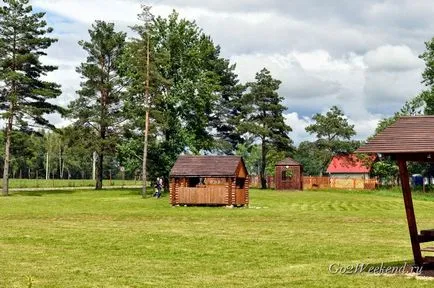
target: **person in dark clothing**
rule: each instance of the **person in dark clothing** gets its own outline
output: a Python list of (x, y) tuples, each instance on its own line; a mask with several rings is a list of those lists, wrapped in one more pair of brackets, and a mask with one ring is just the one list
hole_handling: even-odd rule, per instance
[(156, 181), (155, 188), (155, 192), (153, 196), (153, 197), (160, 198), (161, 196), (161, 192), (163, 188), (163, 179), (159, 177), (158, 176)]

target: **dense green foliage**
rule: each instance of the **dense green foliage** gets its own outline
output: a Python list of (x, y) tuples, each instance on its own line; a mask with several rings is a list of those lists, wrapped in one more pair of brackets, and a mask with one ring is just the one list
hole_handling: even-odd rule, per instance
[(305, 174), (313, 176), (317, 176), (322, 175), (325, 168), (324, 166), (329, 160), (330, 155), (328, 151), (320, 148), (316, 142), (303, 141), (299, 145), (294, 158), (298, 162), (303, 164), (303, 170)]
[(129, 121), (125, 137), (133, 139), (131, 143), (123, 143), (121, 149), (124, 163), (129, 167), (142, 165), (136, 155), (142, 155), (144, 122), (146, 67), (146, 49), (147, 33), (150, 33), (151, 59), (150, 75), (151, 119), (148, 170), (151, 176), (156, 177), (162, 175), (167, 176), (170, 169), (181, 152), (186, 151), (196, 152), (213, 149), (213, 137), (208, 131), (211, 114), (218, 98), (216, 93), (219, 89), (219, 75), (214, 71), (214, 67), (219, 60), (218, 51), (208, 36), (204, 35), (196, 24), (187, 20), (179, 18), (177, 13), (173, 13), (166, 19), (159, 17), (149, 24), (138, 25), (132, 28), (141, 36), (128, 44), (123, 65), (125, 74), (130, 80), (126, 101), (125, 112)]
[[(91, 179), (48, 179), (50, 180), (42, 179), (10, 179), (10, 188), (14, 190), (33, 190), (36, 192), (40, 192), (44, 189), (52, 189), (52, 191), (58, 190), (79, 189), (77, 188), (89, 189), (94, 186), (95, 182)], [(128, 188), (133, 188), (140, 187), (142, 181), (138, 180), (124, 180), (120, 178), (122, 177), (117, 177), (117, 179), (111, 179), (103, 180), (103, 185), (107, 188), (118, 189), (122, 187)]]
[[(256, 144), (250, 145), (246, 144), (239, 144), (235, 153), (237, 155), (243, 157), (246, 167), (250, 175), (260, 175), (260, 171), (262, 166), (262, 152), (261, 145)], [(288, 156), (288, 151), (280, 151), (276, 150), (274, 146), (268, 146), (268, 152), (266, 156), (266, 164), (265, 171), (266, 175), (274, 175), (275, 171), (275, 167), (276, 163), (284, 159)]]
[(313, 116), (314, 123), (306, 127), (307, 132), (316, 136), (317, 140), (313, 143), (306, 142), (301, 143), (296, 157), (302, 164), (306, 165), (306, 169), (305, 171), (311, 175), (322, 175), (325, 171), (329, 162), (334, 155), (342, 153), (351, 153), (359, 147), (360, 142), (356, 141), (351, 141), (352, 136), (357, 135), (354, 129), (354, 125), (350, 125), (342, 110), (341, 110), (336, 106), (332, 106), (328, 112), (324, 115), (318, 113)]
[(46, 36), (54, 30), (48, 26), (44, 19), (45, 13), (40, 12), (36, 13), (33, 12), (28, 0), (4, 0), (4, 6), (0, 7), (0, 109), (2, 119), (6, 122), (5, 137), (3, 175), (3, 194), (7, 195), (8, 191), (9, 171), (11, 157), (10, 155), (12, 147), (11, 139), (14, 127), (27, 131), (34, 125), (51, 126), (43, 115), (54, 112), (61, 112), (60, 108), (46, 100), (55, 98), (61, 94), (60, 88), (58, 84), (44, 80), (44, 76), (58, 68), (56, 66), (44, 65), (39, 59), (46, 54), (46, 50), (57, 40)]
[(333, 141), (348, 140), (356, 134), (354, 130), (354, 125), (350, 125), (343, 112), (336, 106), (332, 106), (328, 112), (325, 115), (317, 113), (311, 118), (316, 122), (306, 127), (306, 131), (310, 133), (316, 135), (317, 139), (322, 140), (328, 145), (332, 146), (334, 144)]

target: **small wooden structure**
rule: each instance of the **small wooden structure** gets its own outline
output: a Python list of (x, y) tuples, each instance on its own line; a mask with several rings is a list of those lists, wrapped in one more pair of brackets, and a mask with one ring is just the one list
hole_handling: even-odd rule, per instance
[(410, 116), (400, 118), (393, 124), (377, 135), (365, 145), (359, 148), (356, 152), (365, 153), (379, 153), (383, 157), (389, 157), (398, 163), (407, 220), (413, 255), (415, 264), (419, 266), (433, 264), (434, 262), (434, 257), (427, 256), (423, 257), (421, 252), (434, 252), (434, 247), (429, 247), (421, 250), (420, 243), (434, 241), (434, 229), (418, 231), (412, 198), (411, 189), (409, 182), (409, 175), (407, 165), (407, 161), (422, 162), (434, 162), (434, 116)]
[(233, 205), (240, 206), (247, 205), (249, 201), (249, 182), (248, 173), (242, 158), (237, 156), (180, 156), (177, 160), (170, 173), (170, 201), (172, 205)]
[(275, 190), (303, 190), (303, 181), (302, 177), (303, 169), (302, 165), (289, 157), (279, 162), (275, 166)]

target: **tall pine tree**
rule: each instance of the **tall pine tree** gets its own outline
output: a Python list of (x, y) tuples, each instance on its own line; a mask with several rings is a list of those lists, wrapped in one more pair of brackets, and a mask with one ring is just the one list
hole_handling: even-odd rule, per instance
[(46, 100), (55, 98), (62, 93), (58, 84), (42, 80), (47, 73), (56, 70), (56, 66), (43, 65), (40, 60), (41, 56), (46, 55), (45, 50), (58, 40), (45, 36), (53, 31), (44, 20), (45, 12), (34, 13), (28, 0), (4, 0), (4, 6), (0, 7), (0, 108), (2, 112), (1, 116), (6, 121), (5, 138), (5, 147), (2, 194), (8, 195), (9, 172), (12, 146), (11, 138), (13, 129), (17, 127), (27, 129), (34, 125), (52, 126), (43, 116), (46, 114), (61, 110), (58, 106), (51, 104)]
[(292, 140), (288, 137), (288, 132), (292, 131), (291, 127), (284, 122), (283, 112), (287, 108), (281, 104), (283, 98), (277, 92), (281, 83), (281, 81), (272, 78), (270, 71), (264, 68), (260, 72), (256, 74), (256, 82), (248, 83), (249, 93), (244, 94), (242, 100), (243, 105), (242, 116), (238, 126), (240, 131), (244, 133), (245, 137), (249, 138), (250, 142), (259, 142), (261, 146), (261, 161), (260, 168), (261, 188), (266, 189), (266, 177), (267, 155), (270, 151), (272, 146), (276, 151), (284, 151), (289, 152), (292, 147)]
[[(218, 58), (214, 63), (214, 70), (219, 76), (219, 84), (220, 88), (218, 92), (219, 98), (216, 106), (215, 104), (214, 112), (210, 119), (211, 125), (216, 131), (216, 145), (215, 149), (224, 154), (230, 154), (235, 153), (239, 144), (243, 143), (243, 139), (237, 128), (237, 124), (241, 116), (242, 103), (241, 102), (242, 94), (245, 92), (246, 86), (239, 83), (238, 76), (235, 72), (236, 64), (230, 64), (228, 59)], [(219, 53), (221, 47), (217, 47), (217, 52)]]
[(90, 37), (90, 41), (80, 41), (79, 44), (88, 54), (87, 61), (81, 64), (77, 69), (83, 80), (81, 83), (81, 88), (78, 92), (79, 98), (70, 104), (71, 116), (77, 119), (77, 123), (88, 127), (92, 127), (95, 147), (98, 157), (96, 173), (96, 184), (95, 189), (102, 189), (104, 157), (107, 153), (113, 152), (116, 146), (120, 126), (123, 120), (121, 116), (122, 104), (121, 97), (124, 83), (122, 79), (119, 75), (119, 65), (125, 45), (126, 34), (122, 32), (115, 32), (114, 24), (101, 21), (96, 22), (89, 31)]
[(232, 86), (237, 84), (236, 76), (233, 72), (233, 68), (226, 59), (221, 58), (219, 49), (207, 35), (193, 22), (180, 18), (178, 13), (174, 12), (166, 18), (158, 17), (146, 26), (142, 25), (134, 26), (134, 31), (140, 36), (128, 44), (123, 66), (129, 82), (128, 89), (128, 96), (125, 101), (125, 108), (129, 121), (128, 138), (135, 137), (134, 141), (122, 143), (123, 156), (125, 161), (130, 157), (130, 163), (139, 163), (139, 158), (143, 149), (141, 142), (144, 123), (144, 102), (146, 74), (146, 56), (147, 32), (150, 36), (151, 49), (150, 72), (150, 96), (151, 100), (150, 113), (151, 124), (149, 137), (148, 168), (150, 178), (161, 176), (167, 177), (178, 155), (184, 151), (195, 154), (213, 150), (216, 143), (213, 133), (213, 128), (220, 127), (227, 122), (215, 121), (217, 117), (227, 112), (216, 112), (220, 97), (223, 93), (227, 93), (227, 99), (231, 100), (237, 92)]

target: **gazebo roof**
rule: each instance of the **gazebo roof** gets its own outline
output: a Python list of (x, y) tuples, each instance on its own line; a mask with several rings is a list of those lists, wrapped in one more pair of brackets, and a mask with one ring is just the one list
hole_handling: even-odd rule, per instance
[(300, 166), (302, 165), (298, 162), (289, 157), (277, 163), (276, 166)]
[(360, 153), (376, 153), (391, 154), (414, 153), (430, 153), (434, 152), (434, 116), (408, 116), (404, 117), (401, 117), (393, 124), (381, 132), (356, 151)]
[(236, 176), (236, 172), (238, 167), (240, 163), (240, 161), (245, 168), (244, 162), (241, 157), (237, 156), (202, 156), (180, 155), (175, 164), (171, 169), (170, 176), (191, 177), (231, 177)]
[(407, 161), (424, 161), (433, 162), (434, 146), (434, 116), (409, 116), (399, 118), (396, 122), (377, 135), (366, 144), (359, 148), (356, 152), (365, 153), (380, 153), (391, 156), (391, 158), (397, 160), (401, 184), (403, 193), (404, 203), (409, 231), (413, 254), (415, 264), (418, 266), (434, 264), (432, 257), (422, 257), (421, 251), (434, 251), (434, 247), (428, 247), (421, 250), (420, 243), (434, 241), (434, 229), (418, 231), (409, 182), (409, 177)]

